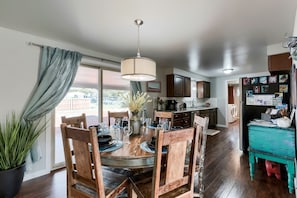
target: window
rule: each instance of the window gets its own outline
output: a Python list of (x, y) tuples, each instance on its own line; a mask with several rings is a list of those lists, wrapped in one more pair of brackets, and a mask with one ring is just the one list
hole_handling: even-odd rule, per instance
[(128, 107), (124, 106), (121, 98), (121, 94), (125, 94), (129, 92), (130, 88), (130, 82), (121, 78), (120, 72), (105, 70), (99, 68), (80, 66), (78, 69), (75, 79), (72, 86), (65, 97), (55, 109), (55, 143), (54, 166), (57, 167), (64, 165), (64, 157), (63, 146), (60, 128), (61, 120), (62, 116), (70, 117), (80, 115), (85, 112), (87, 119), (87, 126), (96, 125), (100, 122), (107, 122), (108, 111), (115, 111), (128, 110)]

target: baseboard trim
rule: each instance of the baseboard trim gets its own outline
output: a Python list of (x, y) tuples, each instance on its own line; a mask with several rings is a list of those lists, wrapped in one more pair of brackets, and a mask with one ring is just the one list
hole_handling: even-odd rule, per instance
[(216, 126), (218, 127), (227, 128), (228, 128), (227, 125), (217, 124)]
[(39, 177), (50, 173), (50, 171), (46, 170), (42, 170), (32, 173), (26, 173), (25, 171), (25, 175), (23, 181), (26, 181)]

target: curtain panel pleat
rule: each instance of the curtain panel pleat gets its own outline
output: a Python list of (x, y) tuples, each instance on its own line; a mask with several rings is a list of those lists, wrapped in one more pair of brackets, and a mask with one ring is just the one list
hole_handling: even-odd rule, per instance
[(134, 95), (138, 92), (142, 93), (142, 91), (141, 82), (137, 81), (130, 81), (130, 83), (132, 90), (132, 94)]
[(42, 47), (40, 64), (39, 69), (37, 82), (32, 92), (31, 96), (26, 105), (23, 111), (22, 118), (28, 121), (33, 121), (38, 119), (44, 116), (56, 107), (65, 96), (70, 88), (72, 84), (82, 57), (81, 53), (45, 46)]

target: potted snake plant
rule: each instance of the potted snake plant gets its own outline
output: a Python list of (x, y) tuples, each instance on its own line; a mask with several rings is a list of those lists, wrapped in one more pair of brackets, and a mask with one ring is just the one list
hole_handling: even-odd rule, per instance
[(0, 184), (0, 197), (11, 198), (15, 196), (19, 191), (23, 180), (25, 169), (25, 160), (33, 144), (39, 136), (45, 129), (45, 123), (42, 125), (40, 121), (34, 122), (29, 122), (25, 121), (19, 116), (17, 116), (14, 112), (6, 116), (5, 122), (0, 123)]

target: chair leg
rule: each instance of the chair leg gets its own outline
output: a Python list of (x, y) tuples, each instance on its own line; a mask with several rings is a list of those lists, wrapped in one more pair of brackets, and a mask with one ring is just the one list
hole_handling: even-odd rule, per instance
[(131, 183), (130, 183), (127, 188), (127, 194), (128, 198), (137, 198), (137, 195), (133, 188)]
[(199, 163), (198, 174), (198, 184), (197, 186), (198, 192), (194, 192), (194, 197), (198, 197), (202, 198), (204, 194), (203, 176), (204, 168), (204, 159), (202, 156)]

